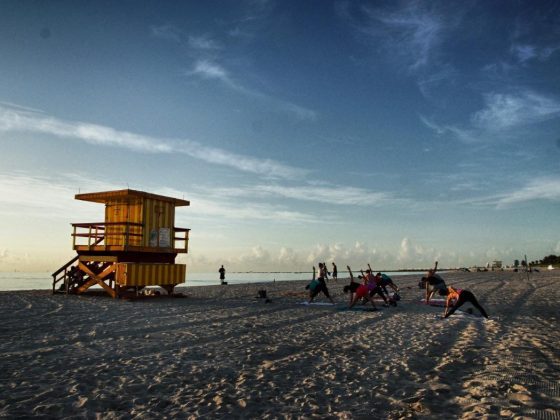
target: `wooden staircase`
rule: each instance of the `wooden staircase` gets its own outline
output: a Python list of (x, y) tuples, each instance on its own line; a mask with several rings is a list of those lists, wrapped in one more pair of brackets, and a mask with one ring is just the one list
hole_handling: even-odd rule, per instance
[[(78, 294), (83, 292), (89, 288), (91, 284), (97, 282), (93, 277), (97, 277), (109, 267), (114, 264), (110, 262), (79, 262), (75, 266), (74, 263), (80, 258), (77, 256), (69, 261), (55, 272), (52, 274), (53, 278), (53, 294), (61, 293), (64, 294)], [(104, 281), (109, 281), (111, 284), (114, 280), (114, 273), (112, 272), (104, 277)]]

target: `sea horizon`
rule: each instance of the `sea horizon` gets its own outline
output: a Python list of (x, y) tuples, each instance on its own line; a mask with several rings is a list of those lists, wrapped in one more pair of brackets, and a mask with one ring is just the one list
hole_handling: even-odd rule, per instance
[[(11, 272), (0, 272), (0, 291), (46, 290), (52, 290), (52, 277), (50, 272), (44, 271), (31, 271), (27, 272), (19, 271)], [(292, 281), (311, 280), (312, 276), (312, 271), (231, 271), (226, 274), (226, 282), (232, 284), (268, 283), (278, 281)], [(186, 278), (186, 282), (176, 285), (179, 287), (191, 287), (216, 285), (220, 284), (219, 273), (210, 272), (187, 272)], [(385, 273), (395, 273), (399, 275), (419, 275), (425, 272), (424, 270), (378, 270)], [(340, 272), (339, 278), (348, 278), (347, 271)]]

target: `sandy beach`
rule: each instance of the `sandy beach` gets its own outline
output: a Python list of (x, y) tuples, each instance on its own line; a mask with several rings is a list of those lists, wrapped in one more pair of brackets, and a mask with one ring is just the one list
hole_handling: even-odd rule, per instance
[[(490, 315), (490, 320), (459, 312), (448, 319), (441, 319), (443, 309), (422, 304), (417, 277), (392, 276), (401, 289), (401, 300), (396, 308), (380, 308), (379, 312), (344, 311), (348, 298), (341, 292), (346, 279), (328, 283), (337, 305), (303, 305), (306, 281), (243, 285), (211, 286), (183, 289), (188, 298), (133, 301), (114, 300), (108, 297), (51, 295), (49, 291), (0, 292), (0, 418), (44, 417), (125, 418), (197, 417), (220, 418), (513, 418), (560, 419), (560, 311), (560, 271), (530, 274), (505, 272), (442, 274), (448, 284), (472, 290)], [(271, 302), (256, 298), (258, 289), (266, 289)], [(317, 302), (327, 302), (320, 295)]]

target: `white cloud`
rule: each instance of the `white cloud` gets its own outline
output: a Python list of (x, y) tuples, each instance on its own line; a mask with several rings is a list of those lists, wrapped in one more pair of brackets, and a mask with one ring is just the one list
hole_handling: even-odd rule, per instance
[(541, 200), (556, 202), (560, 202), (560, 178), (556, 177), (542, 177), (529, 181), (520, 187), (505, 193), (496, 194), (470, 198), (458, 201), (454, 204), (461, 205), (465, 205), (487, 207), (494, 207), (498, 209), (508, 208), (516, 204)]
[(532, 60), (546, 61), (560, 48), (559, 46), (547, 47), (539, 47), (534, 45), (524, 44), (513, 44), (510, 49), (513, 55), (518, 62), (524, 64)]
[(181, 153), (212, 164), (217, 164), (266, 177), (277, 178), (298, 178), (306, 175), (308, 171), (293, 167), (268, 159), (258, 159), (250, 156), (240, 155), (221, 149), (205, 146), (197, 142), (185, 139), (179, 140), (166, 140), (118, 130), (108, 127), (90, 123), (67, 121), (35, 113), (12, 109), (0, 106), (0, 131), (17, 131), (36, 132), (66, 138), (83, 141), (91, 144), (124, 148), (139, 152), (154, 153)]
[(534, 180), (528, 183), (524, 186), (508, 194), (498, 197), (497, 204), (496, 204), (499, 209), (513, 204), (537, 200), (560, 201), (560, 178), (546, 177)]
[(220, 44), (207, 36), (192, 36), (192, 35), (188, 37), (188, 43), (190, 47), (199, 50), (217, 50), (221, 48)]
[(485, 108), (475, 113), (472, 117), (472, 122), (474, 126), (489, 130), (497, 130), (508, 129), (517, 126), (535, 123), (560, 116), (560, 103), (558, 100), (541, 95), (535, 92), (526, 90), (515, 94), (508, 94), (492, 93), (485, 95), (485, 100), (486, 104)]
[(187, 75), (196, 75), (206, 79), (217, 79), (231, 87), (235, 89), (240, 89), (237, 85), (232, 82), (229, 76), (227, 71), (221, 66), (215, 63), (208, 60), (198, 60), (194, 65), (191, 71), (187, 72)]
[(519, 61), (523, 63), (536, 57), (538, 54), (535, 47), (530, 45), (513, 45), (511, 49), (513, 53)]
[[(69, 218), (77, 213), (84, 214), (85, 218), (99, 216), (98, 209), (88, 206), (84, 207), (83, 202), (74, 199), (74, 195), (79, 193), (79, 186), (87, 186), (88, 190), (84, 192), (115, 190), (126, 188), (122, 186), (84, 177), (74, 173), (60, 173), (57, 179), (45, 176), (33, 176), (23, 172), (14, 174), (0, 172), (2, 180), (0, 184), (0, 194), (3, 198), (0, 204), (0, 213), (15, 216), (22, 212), (39, 217), (48, 217)], [(186, 199), (191, 201), (187, 219), (197, 218), (201, 219), (222, 220), (273, 221), (277, 223), (311, 223), (318, 222), (315, 216), (301, 212), (289, 210), (285, 207), (251, 202), (245, 199), (239, 202), (220, 195), (200, 194), (189, 192), (185, 198), (185, 192), (166, 187), (158, 188), (152, 188), (139, 185), (135, 189), (147, 190), (162, 195)], [(185, 216), (181, 213), (177, 213), (178, 220)]]
[(292, 115), (298, 119), (304, 121), (315, 121), (318, 117), (318, 112), (301, 106), (245, 87), (233, 79), (228, 71), (222, 66), (211, 60), (204, 59), (196, 61), (191, 69), (185, 73), (188, 76), (196, 76), (208, 80), (217, 80), (229, 88), (238, 92), (244, 95), (252, 97), (271, 104), (279, 110)]
[(484, 95), (485, 107), (471, 115), (469, 127), (463, 127), (451, 124), (440, 124), (420, 114), (420, 119), (425, 126), (436, 132), (439, 136), (448, 134), (462, 142), (467, 144), (485, 141), (493, 141), (505, 138), (516, 134), (511, 130), (517, 127), (533, 124), (560, 117), (560, 101), (554, 98), (548, 97), (528, 90), (513, 94), (491, 93)]
[(220, 196), (231, 197), (278, 197), (337, 205), (382, 206), (396, 204), (405, 204), (410, 202), (407, 199), (397, 198), (390, 193), (380, 192), (375, 192), (360, 188), (344, 186), (315, 186), (311, 185), (297, 186), (291, 186), (273, 185), (261, 185), (249, 186), (232, 189), (230, 188), (214, 189)]
[(397, 259), (403, 267), (416, 268), (420, 265), (422, 267), (427, 267), (432, 266), (435, 261), (440, 261), (442, 258), (442, 253), (431, 247), (426, 247), (415, 243), (405, 236), (401, 241), (397, 255)]
[(364, 8), (371, 21), (366, 27), (361, 27), (362, 31), (381, 40), (386, 49), (393, 55), (398, 56), (408, 63), (409, 69), (415, 71), (430, 64), (435, 49), (440, 45), (443, 28), (443, 21), (439, 16), (432, 12), (422, 9), (420, 2), (407, 2), (406, 7), (394, 12), (389, 12), (368, 8)]
[(418, 76), (417, 84), (420, 91), (426, 98), (437, 99), (439, 91), (443, 88), (455, 83), (455, 82), (458, 77), (458, 72), (450, 64), (441, 64), (437, 70), (424, 73)]
[(447, 134), (451, 137), (460, 141), (467, 144), (471, 144), (476, 143), (481, 141), (484, 137), (481, 133), (476, 131), (472, 129), (468, 129), (452, 125), (441, 125), (428, 118), (424, 116), (420, 115), (419, 117), (423, 124), (427, 127), (434, 131), (438, 136), (442, 136)]
[(173, 25), (165, 24), (167, 25), (152, 26), (150, 27), (152, 35), (157, 38), (165, 40), (177, 42), (181, 42), (182, 37), (183, 33), (180, 29)]
[[(13, 173), (0, 173), (1, 178), (0, 189), (0, 195), (2, 199), (0, 203), (0, 211), (3, 215), (14, 216), (25, 214), (29, 217), (67, 219), (79, 211), (83, 212), (83, 203), (73, 199), (78, 192), (79, 185), (86, 185), (90, 188), (100, 191), (115, 189), (120, 189), (114, 185), (84, 178), (78, 175), (69, 173), (60, 173), (60, 182), (46, 176), (35, 176), (22, 172), (13, 174)], [(95, 214), (86, 210), (84, 216), (89, 217)]]
[(288, 198), (325, 203), (343, 205), (362, 205), (371, 206), (388, 204), (405, 201), (396, 199), (387, 193), (377, 192), (372, 192), (361, 188), (336, 186), (332, 187), (307, 186), (301, 187), (287, 187), (276, 185), (263, 185), (253, 188), (257, 192), (272, 194)]

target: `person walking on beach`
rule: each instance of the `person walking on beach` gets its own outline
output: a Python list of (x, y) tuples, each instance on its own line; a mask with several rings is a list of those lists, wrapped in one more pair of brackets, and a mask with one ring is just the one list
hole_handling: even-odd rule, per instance
[(332, 272), (332, 276), (333, 280), (337, 281), (337, 267), (335, 263), (333, 261), (332, 264), (333, 268)]
[(446, 290), (447, 287), (443, 278), (436, 273), (438, 264), (437, 260), (433, 269), (428, 270), (426, 277), (422, 280), (425, 280), (425, 291), (426, 289), (425, 297), (425, 301), (427, 305), (436, 291)]
[(222, 285), (227, 284), (225, 281), (225, 275), (226, 271), (223, 265), (222, 264), (220, 270), (219, 268), (220, 281)]
[(369, 297), (369, 290), (366, 284), (362, 284), (355, 282), (351, 268), (348, 265), (347, 267), (350, 277), (350, 284), (343, 287), (343, 291), (345, 294), (350, 292), (350, 298), (349, 305), (348, 309), (352, 308), (358, 301), (364, 299), (370, 302), (375, 312), (377, 309), (373, 300), (374, 299)]
[(456, 310), (466, 302), (470, 302), (474, 307), (478, 309), (483, 316), (488, 319), (489, 318), (486, 312), (483, 307), (479, 304), (476, 298), (473, 293), (468, 290), (455, 288), (450, 286), (445, 289), (440, 291), (440, 295), (447, 295), (445, 310), (444, 314), (444, 318), (446, 318), (453, 314)]
[(308, 303), (311, 303), (317, 295), (321, 292), (329, 299), (332, 304), (335, 303), (331, 297), (325, 281), (327, 276), (326, 263), (318, 263), (319, 269), (318, 277), (315, 281), (315, 266), (313, 269), (313, 281), (305, 287), (310, 290), (310, 295)]

